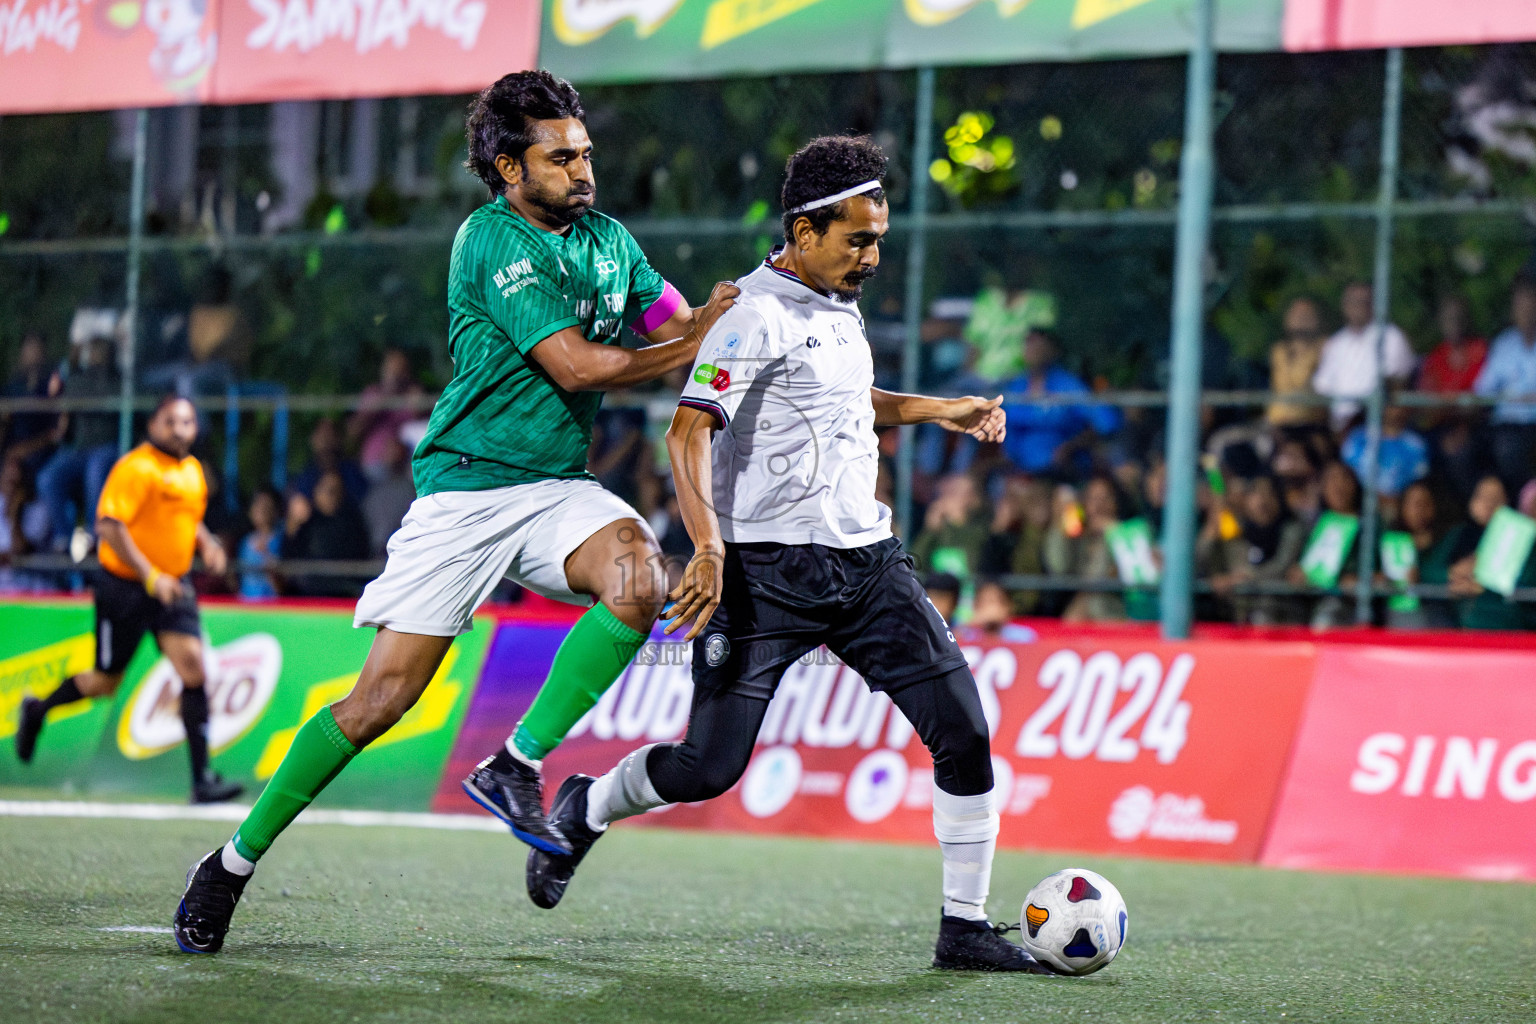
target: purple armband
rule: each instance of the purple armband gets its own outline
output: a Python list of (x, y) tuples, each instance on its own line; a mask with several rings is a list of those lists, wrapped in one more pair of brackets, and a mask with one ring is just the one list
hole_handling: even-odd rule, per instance
[(659, 298), (645, 310), (633, 326), (640, 334), (648, 334), (664, 325), (684, 304), (684, 299), (680, 292), (668, 282), (664, 282), (664, 289)]

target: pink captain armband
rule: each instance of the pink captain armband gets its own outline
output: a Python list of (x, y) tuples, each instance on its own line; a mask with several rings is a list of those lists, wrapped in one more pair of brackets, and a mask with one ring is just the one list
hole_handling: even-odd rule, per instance
[(636, 331), (642, 334), (648, 334), (664, 325), (684, 304), (684, 299), (680, 292), (668, 282), (664, 282), (664, 289), (659, 298), (647, 308), (633, 326)]

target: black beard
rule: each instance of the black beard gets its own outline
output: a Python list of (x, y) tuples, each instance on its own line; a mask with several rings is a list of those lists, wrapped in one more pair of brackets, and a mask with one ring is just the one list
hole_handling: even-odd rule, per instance
[(540, 212), (541, 217), (548, 223), (564, 228), (576, 223), (589, 211), (595, 200), (595, 191), (572, 191), (561, 196), (530, 183), (522, 185), (522, 198)]
[(830, 290), (833, 297), (845, 303), (853, 303), (861, 298), (863, 283), (876, 275), (876, 270), (872, 269), (866, 272), (855, 272), (845, 276), (841, 283), (843, 287), (834, 287)]

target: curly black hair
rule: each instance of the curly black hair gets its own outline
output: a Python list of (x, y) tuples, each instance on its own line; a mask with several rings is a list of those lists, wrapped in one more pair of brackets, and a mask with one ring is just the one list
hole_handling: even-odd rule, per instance
[(468, 154), (465, 167), (483, 181), (494, 198), (503, 194), (505, 183), (495, 164), (497, 156), (506, 155), (520, 162), (533, 140), (528, 130), (534, 121), (573, 118), (584, 121), (585, 113), (579, 94), (569, 83), (544, 70), (509, 73), (478, 94), (472, 102), (466, 123)]
[[(808, 219), (817, 234), (824, 234), (830, 225), (843, 217), (843, 202), (796, 214), (786, 212), (801, 205), (828, 197), (868, 181), (883, 179), (888, 163), (887, 155), (867, 136), (823, 136), (809, 142), (789, 159), (786, 166), (786, 179), (781, 192), (781, 202), (784, 210), (783, 225), (786, 240), (793, 239), (793, 224), (802, 217)], [(882, 187), (863, 194), (872, 201), (883, 203), (887, 199)]]

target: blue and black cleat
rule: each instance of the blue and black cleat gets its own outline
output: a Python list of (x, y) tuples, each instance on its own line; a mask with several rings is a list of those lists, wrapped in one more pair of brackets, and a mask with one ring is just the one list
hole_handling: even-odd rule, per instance
[(588, 775), (577, 774), (565, 779), (557, 792), (550, 814), (552, 824), (570, 844), (572, 851), (567, 856), (549, 854), (536, 849), (529, 852), (526, 869), (526, 887), (531, 900), (542, 909), (553, 909), (560, 901), (577, 867), (591, 847), (605, 832), (591, 829), (587, 823), (587, 794), (595, 780)]
[(542, 780), (538, 769), (503, 750), (481, 762), (473, 772), (463, 780), (462, 787), (470, 798), (508, 825), (514, 836), (535, 849), (547, 853), (565, 856), (571, 853), (570, 843), (546, 817), (542, 800)]
[(173, 931), (177, 944), (184, 953), (216, 954), (222, 947), (235, 908), (250, 877), (238, 875), (224, 868), (220, 850), (216, 849), (200, 860), (188, 873), (188, 884), (173, 920)]

